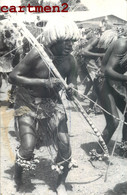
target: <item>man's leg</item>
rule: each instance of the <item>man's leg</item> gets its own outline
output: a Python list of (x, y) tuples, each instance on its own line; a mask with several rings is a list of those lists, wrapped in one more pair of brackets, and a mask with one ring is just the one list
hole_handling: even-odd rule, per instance
[(17, 191), (20, 186), (22, 182), (22, 174), (23, 168), (24, 168), (20, 162), (22, 160), (27, 162), (27, 161), (31, 160), (36, 143), (35, 132), (34, 134), (35, 128), (35, 123), (33, 119), (29, 116), (20, 116), (18, 119), (19, 132), (20, 140), (20, 144), (21, 144), (19, 149), (17, 153), (15, 167), (15, 177), (14, 175), (15, 182), (17, 185)]
[[(122, 140), (118, 148), (119, 155), (123, 157), (127, 158), (127, 125), (125, 124), (123, 124), (122, 135)], [(127, 124), (127, 111), (124, 115), (124, 122), (126, 122)]]
[(68, 166), (71, 160), (71, 151), (70, 142), (68, 134), (67, 124), (65, 119), (61, 121), (58, 127), (57, 141), (58, 149), (58, 153), (56, 161), (56, 163), (58, 163), (62, 162), (61, 164), (63, 167), (63, 171), (62, 169), (63, 173), (61, 174), (59, 174), (58, 178), (57, 187), (57, 191), (58, 195), (66, 195), (65, 182), (67, 176), (69, 171), (69, 167)]
[[(106, 144), (106, 146), (109, 142), (112, 136), (117, 128), (119, 124), (119, 121), (108, 114), (104, 112), (105, 117), (106, 121), (106, 126), (104, 130), (103, 131), (102, 136)], [(106, 103), (104, 108), (110, 113), (117, 118), (119, 118), (118, 112), (117, 109), (113, 96), (110, 94), (106, 94), (109, 95), (109, 98), (107, 97)]]
[(106, 83), (108, 82), (104, 82), (103, 87), (101, 89), (97, 88), (97, 85), (96, 88), (97, 94), (100, 101), (102, 107), (110, 113), (111, 115), (110, 115), (105, 112), (104, 113), (106, 121), (106, 126), (104, 130), (103, 131), (102, 136), (106, 144), (106, 146), (109, 142), (113, 134), (118, 126), (119, 122), (118, 120), (112, 117), (112, 114), (113, 115), (118, 118), (119, 118), (118, 112), (117, 110), (117, 106), (112, 92), (111, 87)]
[(93, 86), (91, 94), (89, 96), (90, 99), (94, 101), (95, 102), (90, 101), (89, 106), (88, 110), (87, 108), (87, 113), (90, 114), (92, 112), (94, 112), (94, 104), (96, 103), (97, 97), (96, 92), (95, 94), (94, 86)]

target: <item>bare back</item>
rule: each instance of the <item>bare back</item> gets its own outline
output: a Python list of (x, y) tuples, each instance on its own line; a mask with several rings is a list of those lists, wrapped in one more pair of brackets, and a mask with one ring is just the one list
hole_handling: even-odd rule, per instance
[(119, 39), (114, 43), (110, 46), (105, 55), (102, 62), (102, 71), (105, 72), (105, 70), (109, 70), (109, 73), (111, 69), (121, 74), (124, 74), (127, 70), (127, 39), (123, 38), (122, 38), (120, 39)]

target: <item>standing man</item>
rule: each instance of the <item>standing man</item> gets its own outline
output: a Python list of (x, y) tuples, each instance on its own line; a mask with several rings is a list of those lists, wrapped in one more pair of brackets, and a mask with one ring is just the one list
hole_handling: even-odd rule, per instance
[[(57, 166), (61, 172), (58, 177), (57, 186), (56, 190), (58, 195), (66, 195), (65, 182), (69, 169), (69, 165), (71, 161), (71, 150), (69, 138), (68, 133), (67, 123), (67, 119), (66, 115), (59, 93), (62, 87), (61, 82), (58, 78), (54, 77), (36, 50), (32, 49), (18, 65), (14, 69), (10, 75), (10, 82), (18, 86), (16, 99), (15, 104), (15, 115), (18, 120), (19, 131), (20, 141), (20, 146), (16, 156), (15, 171), (15, 181), (18, 187), (21, 183), (21, 177), (23, 169), (27, 167), (28, 164), (31, 164), (36, 161), (33, 157), (33, 152), (35, 148), (38, 141), (37, 138), (37, 132), (43, 133), (43, 131), (52, 134), (52, 138), (53, 136), (58, 150), (56, 161)], [(77, 75), (77, 71), (76, 62), (74, 58), (71, 54), (72, 50), (72, 41), (78, 39), (78, 29), (75, 23), (66, 20), (62, 18), (53, 21), (49, 21), (45, 29), (44, 36), (43, 40), (45, 45), (45, 50), (49, 56), (53, 59), (54, 64), (62, 76), (63, 78), (67, 80), (68, 85), (72, 86), (76, 86)], [(71, 99), (72, 95), (70, 87), (67, 92), (69, 98)]]
[[(86, 59), (86, 68), (91, 79), (92, 94), (91, 92), (90, 97), (95, 103), (97, 99), (97, 97), (94, 85), (94, 79), (101, 66), (103, 57), (104, 57), (105, 53), (108, 48), (110, 44), (116, 40), (117, 40), (118, 34), (117, 36), (117, 32), (111, 29), (110, 30), (106, 30), (100, 37), (100, 34), (95, 34), (97, 35), (93, 37), (88, 44), (84, 49), (84, 56)], [(88, 111), (87, 111), (88, 113), (93, 109), (94, 105), (94, 103), (92, 102), (90, 102)], [(94, 109), (97, 110), (97, 108)], [(84, 65), (85, 67), (85, 62)], [(88, 67), (91, 66), (90, 68)], [(100, 112), (99, 109), (98, 111)]]
[[(110, 113), (112, 114), (110, 115), (105, 112), (104, 113), (106, 121), (106, 126), (103, 132), (103, 138), (106, 144), (108, 144), (113, 134), (117, 128), (119, 123), (119, 121), (111, 116), (112, 115), (113, 115), (118, 118), (119, 118), (119, 116), (117, 108), (123, 113), (126, 105), (125, 98), (127, 98), (126, 93), (123, 96), (123, 94), (119, 92), (124, 90), (123, 89), (127, 90), (126, 88), (127, 76), (127, 75), (124, 74), (127, 72), (127, 39), (125, 36), (124, 38), (120, 38), (117, 40), (112, 44), (111, 44), (104, 57), (102, 63), (101, 72), (97, 79), (96, 80), (96, 90), (101, 103), (102, 107)], [(127, 144), (127, 128), (125, 124), (123, 126), (122, 141)], [(127, 122), (127, 114), (126, 112), (124, 116), (125, 122)], [(118, 90), (120, 87), (120, 91), (118, 91)]]

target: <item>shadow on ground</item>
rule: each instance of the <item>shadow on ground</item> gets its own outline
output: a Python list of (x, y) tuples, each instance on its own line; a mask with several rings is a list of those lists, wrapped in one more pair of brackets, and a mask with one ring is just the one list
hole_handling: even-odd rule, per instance
[(17, 138), (16, 135), (15, 131), (14, 130), (12, 131), (7, 132), (9, 133), (11, 137)]
[[(41, 186), (46, 185), (50, 187), (48, 188), (54, 191), (55, 190), (56, 182), (57, 175), (51, 170), (51, 162), (52, 164), (51, 160), (45, 159), (46, 158), (42, 159), (41, 158), (40, 162), (36, 168), (36, 172), (31, 171), (29, 172), (23, 173), (23, 183), (24, 183), (22, 188), (21, 189), (22, 192), (31, 193), (36, 187), (36, 185), (43, 185)], [(14, 176), (14, 166), (4, 172), (9, 175), (10, 180), (12, 180)], [(32, 183), (31, 181), (32, 179)]]
[[(56, 185), (57, 178), (58, 176), (56, 172), (55, 172), (51, 169), (52, 161), (48, 159), (42, 158), (44, 159), (41, 159), (39, 164), (38, 165), (36, 169), (36, 171), (32, 172), (34, 171), (23, 173), (23, 185), (20, 190), (23, 194), (23, 192), (28, 193), (32, 193), (34, 189), (38, 188), (37, 187), (37, 185), (43, 186), (47, 185), (50, 190), (55, 191), (56, 187), (57, 183)], [(9, 175), (9, 178), (11, 181), (14, 177), (14, 166), (4, 172)], [(66, 185), (67, 190), (71, 191), (72, 189), (71, 185), (68, 182)]]
[(115, 186), (113, 190), (109, 190), (103, 195), (127, 195), (127, 182), (123, 182), (125, 183), (120, 183)]
[[(91, 142), (87, 143), (81, 144), (81, 148), (84, 150), (87, 155), (89, 155), (90, 150), (95, 149), (99, 149), (100, 147), (98, 143), (96, 142)], [(108, 146), (109, 154), (111, 154), (115, 143), (115, 141), (111, 140)], [(119, 155), (118, 152), (117, 146), (114, 153), (114, 155)]]

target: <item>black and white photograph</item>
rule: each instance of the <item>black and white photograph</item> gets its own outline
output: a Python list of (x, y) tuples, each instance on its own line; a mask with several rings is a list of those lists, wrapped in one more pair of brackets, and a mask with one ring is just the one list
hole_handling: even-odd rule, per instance
[(19, 0), (0, 0), (0, 195), (127, 195), (127, 88), (127, 0)]

